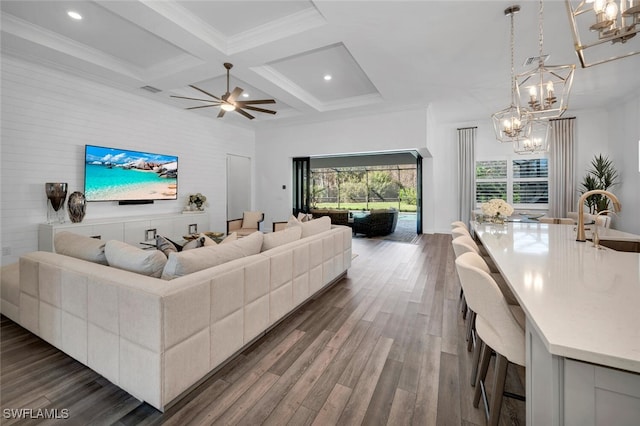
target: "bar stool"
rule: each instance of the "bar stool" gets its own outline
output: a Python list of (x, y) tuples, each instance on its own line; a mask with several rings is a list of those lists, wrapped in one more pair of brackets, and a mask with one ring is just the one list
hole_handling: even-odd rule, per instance
[(466, 224), (464, 222), (460, 221), (455, 221), (451, 223), (451, 228), (453, 229), (459, 227), (463, 227), (463, 228), (468, 230), (468, 228)]
[(456, 227), (458, 228), (453, 228), (451, 232), (453, 240), (460, 236), (469, 236), (471, 239), (471, 236), (469, 232), (466, 228), (460, 227)]
[[(465, 292), (469, 306), (476, 312), (476, 332), (480, 341), (481, 355), (478, 372), (475, 381), (474, 407), (478, 407), (480, 398), (482, 397), (489, 426), (498, 425), (502, 403), (503, 396), (511, 397), (523, 400), (525, 398), (504, 391), (508, 362), (525, 367), (525, 336), (524, 327), (519, 324), (505, 298), (491, 275), (484, 270), (482, 258), (477, 253), (467, 252), (458, 257), (455, 262), (459, 277)], [(496, 360), (494, 370), (494, 379), (490, 403), (486, 397), (485, 382), (490, 361), (492, 350), (496, 352)]]

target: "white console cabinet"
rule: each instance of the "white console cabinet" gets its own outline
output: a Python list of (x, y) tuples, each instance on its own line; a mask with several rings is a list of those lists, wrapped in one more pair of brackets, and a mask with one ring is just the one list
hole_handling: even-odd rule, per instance
[(200, 232), (209, 231), (209, 217), (206, 212), (185, 214), (180, 213), (149, 216), (139, 216), (86, 220), (80, 223), (74, 223), (68, 222), (60, 224), (40, 224), (38, 238), (38, 249), (42, 251), (54, 251), (54, 237), (57, 232), (67, 231), (96, 238), (107, 241), (113, 239), (125, 242), (138, 247), (141, 242), (153, 242), (156, 234), (166, 236), (175, 241), (180, 241), (184, 235), (194, 232)]

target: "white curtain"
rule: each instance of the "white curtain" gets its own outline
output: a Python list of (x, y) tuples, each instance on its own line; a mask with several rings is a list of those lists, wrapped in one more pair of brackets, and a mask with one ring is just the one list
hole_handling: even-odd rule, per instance
[(458, 202), (459, 210), (458, 212), (459, 220), (468, 224), (470, 221), (471, 212), (474, 208), (475, 204), (475, 143), (477, 130), (476, 126), (471, 128), (461, 128), (457, 129), (458, 135), (458, 192), (459, 198)]
[(549, 212), (548, 216), (560, 218), (567, 217), (567, 212), (576, 210), (576, 203), (575, 166), (574, 129), (575, 117), (570, 118), (551, 120), (551, 143), (549, 155)]

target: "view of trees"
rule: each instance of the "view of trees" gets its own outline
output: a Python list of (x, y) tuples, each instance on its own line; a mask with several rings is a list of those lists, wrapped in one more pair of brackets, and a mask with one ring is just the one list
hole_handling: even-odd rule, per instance
[(364, 209), (394, 207), (402, 211), (415, 211), (417, 198), (416, 185), (416, 167), (409, 165), (398, 165), (394, 166), (381, 166), (311, 169), (312, 180), (311, 203), (314, 208), (320, 207), (358, 209)]

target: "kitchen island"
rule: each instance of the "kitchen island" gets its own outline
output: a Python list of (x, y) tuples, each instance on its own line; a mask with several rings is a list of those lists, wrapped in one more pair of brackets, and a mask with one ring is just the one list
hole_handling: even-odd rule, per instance
[[(512, 222), (502, 225), (473, 223), (474, 231), (501, 272), (526, 314), (526, 371), (527, 425), (559, 425), (640, 424), (640, 254), (615, 251), (607, 248), (596, 249), (591, 242), (576, 242), (575, 225), (566, 225)], [(640, 242), (640, 236), (606, 229), (606, 238)]]

